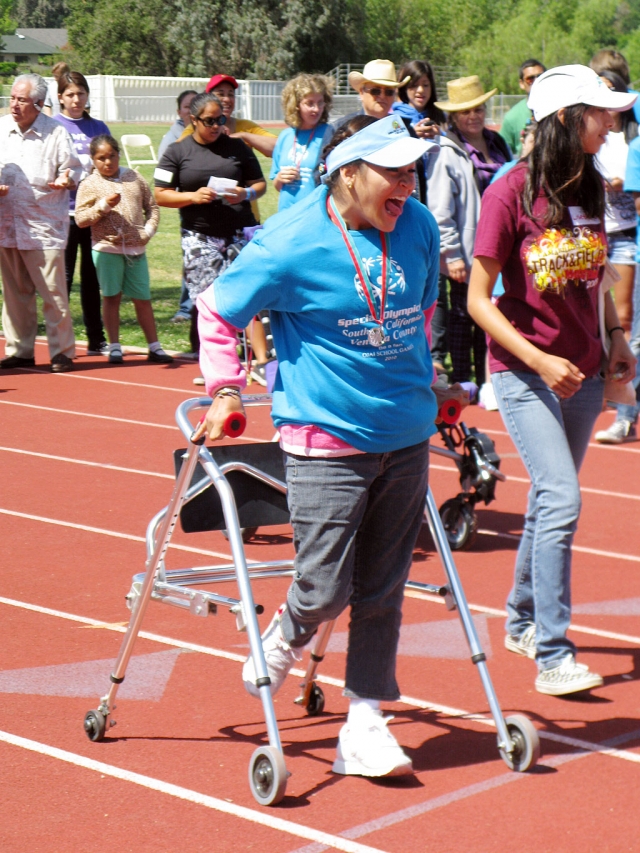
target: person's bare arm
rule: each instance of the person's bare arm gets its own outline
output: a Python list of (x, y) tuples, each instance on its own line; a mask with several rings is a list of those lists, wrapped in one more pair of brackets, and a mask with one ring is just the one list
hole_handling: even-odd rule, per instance
[(497, 260), (486, 257), (476, 257), (473, 262), (470, 278), (468, 294), (468, 307), (469, 313), (476, 323), (493, 339), (540, 376), (549, 387), (562, 398), (569, 398), (578, 391), (585, 377), (579, 368), (566, 359), (546, 353), (524, 338), (511, 324), (491, 299), (494, 284), (502, 267)]
[(217, 198), (217, 194), (209, 187), (202, 187), (194, 192), (184, 193), (168, 188), (156, 187), (154, 191), (155, 199), (159, 206), (170, 208), (181, 208), (195, 204), (206, 204), (211, 202)]
[(240, 139), (251, 148), (256, 150), (266, 157), (271, 158), (277, 141), (277, 137), (271, 135), (259, 135), (248, 132), (231, 133), (231, 137)]

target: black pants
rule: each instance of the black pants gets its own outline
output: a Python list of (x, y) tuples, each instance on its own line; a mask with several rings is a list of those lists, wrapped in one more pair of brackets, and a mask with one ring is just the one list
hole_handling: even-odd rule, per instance
[(473, 364), (475, 368), (475, 381), (479, 388), (485, 381), (485, 359), (487, 350), (486, 333), (474, 323), (467, 310), (467, 302), (468, 284), (451, 281), (450, 286), (449, 339), (452, 364), (451, 382), (462, 382), (471, 380), (471, 356), (473, 352)]
[(436, 306), (431, 323), (431, 354), (433, 361), (437, 362), (444, 366), (445, 358), (449, 351), (448, 328), (449, 319), (448, 296), (447, 291), (448, 281), (446, 276), (439, 274), (438, 293)]
[(88, 349), (97, 350), (105, 340), (105, 336), (101, 314), (101, 295), (97, 276), (91, 253), (91, 237), (90, 228), (79, 228), (75, 222), (75, 218), (71, 217), (69, 236), (65, 252), (65, 265), (67, 289), (70, 296), (78, 251), (80, 247), (81, 258), (80, 269), (80, 295), (83, 320), (86, 329), (88, 342)]

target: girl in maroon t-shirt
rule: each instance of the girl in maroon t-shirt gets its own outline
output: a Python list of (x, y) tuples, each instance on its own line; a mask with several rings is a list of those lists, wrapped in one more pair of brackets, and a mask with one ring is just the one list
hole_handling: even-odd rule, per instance
[[(571, 610), (570, 585), (571, 550), (580, 510), (578, 472), (603, 401), (602, 342), (599, 336), (598, 295), (606, 258), (603, 181), (592, 161), (613, 123), (610, 112), (628, 109), (634, 96), (611, 92), (591, 69), (581, 66), (564, 66), (547, 71), (535, 82), (528, 102), (539, 125), (532, 155), (485, 191), (469, 285), (469, 313), (489, 335), (490, 369), (500, 412), (531, 479), (527, 511), (515, 569), (515, 583), (508, 600), (506, 649), (537, 661), (536, 690), (549, 695), (566, 695), (602, 686), (602, 677), (575, 661), (576, 648), (567, 635)], [(625, 340), (611, 295), (605, 294), (604, 320), (612, 338), (607, 370), (622, 382), (632, 379), (636, 362)], [(493, 305), (491, 299), (493, 284), (501, 271), (506, 292)]]

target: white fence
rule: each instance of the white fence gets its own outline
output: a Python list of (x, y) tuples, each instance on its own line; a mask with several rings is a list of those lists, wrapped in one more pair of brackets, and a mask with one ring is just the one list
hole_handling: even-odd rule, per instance
[[(107, 75), (94, 75), (87, 77), (91, 92), (90, 100), (92, 116), (107, 122), (147, 122), (170, 123), (175, 120), (177, 106), (176, 97), (187, 88), (203, 92), (209, 78), (138, 77)], [(281, 94), (285, 83), (281, 81), (241, 80), (236, 95), (236, 116), (259, 122), (282, 122)], [(506, 112), (520, 100), (523, 96), (498, 94), (488, 101), (487, 123), (499, 127)], [(360, 104), (357, 94), (353, 93), (335, 95), (332, 118), (358, 111)], [(0, 115), (8, 111), (9, 97), (0, 97)]]

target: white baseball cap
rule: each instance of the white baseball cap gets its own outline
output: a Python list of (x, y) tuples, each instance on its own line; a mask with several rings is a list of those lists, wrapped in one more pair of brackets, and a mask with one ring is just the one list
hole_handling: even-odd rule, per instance
[(592, 69), (582, 65), (566, 65), (549, 69), (537, 78), (531, 89), (527, 103), (534, 115), (535, 120), (539, 121), (563, 108), (578, 104), (584, 104), (617, 112), (626, 111), (636, 102), (637, 93), (621, 93), (611, 90)]
[(414, 138), (410, 134), (401, 118), (395, 115), (390, 115), (372, 123), (337, 145), (330, 153), (326, 160), (327, 177), (341, 167), (357, 160), (363, 160), (368, 163), (389, 168), (400, 168), (418, 160), (423, 154), (438, 145), (429, 140)]

